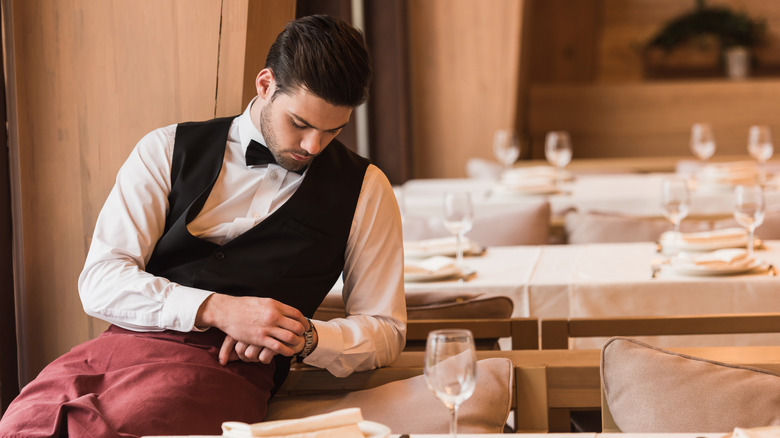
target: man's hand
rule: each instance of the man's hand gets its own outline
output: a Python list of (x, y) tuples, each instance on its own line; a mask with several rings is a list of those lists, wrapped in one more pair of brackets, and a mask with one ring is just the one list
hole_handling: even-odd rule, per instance
[(303, 334), (308, 328), (308, 321), (298, 310), (273, 299), (252, 297), (236, 297), (220, 294), (213, 294), (200, 306), (195, 325), (216, 327), (228, 334), (219, 352), (220, 363), (224, 365), (230, 360), (240, 359), (245, 361), (269, 363), (276, 354), (291, 356), (301, 350), (303, 343)]

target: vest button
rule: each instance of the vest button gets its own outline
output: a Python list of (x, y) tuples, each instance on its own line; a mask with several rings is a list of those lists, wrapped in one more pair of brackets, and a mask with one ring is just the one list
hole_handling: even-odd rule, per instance
[(222, 252), (218, 252), (214, 254), (214, 258), (219, 261), (223, 260), (225, 257), (224, 253)]

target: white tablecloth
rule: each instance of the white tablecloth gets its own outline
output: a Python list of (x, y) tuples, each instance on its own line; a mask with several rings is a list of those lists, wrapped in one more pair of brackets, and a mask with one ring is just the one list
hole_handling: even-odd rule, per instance
[[(456, 279), (450, 279), (441, 281), (419, 282), (406, 282), (405, 287), (406, 293), (427, 292), (437, 291), (445, 293), (482, 293), (507, 296), (512, 298), (514, 305), (513, 316), (527, 316), (530, 312), (528, 290), (527, 286), (542, 251), (542, 247), (536, 246), (517, 246), (515, 247), (500, 247), (488, 248), (483, 256), (465, 257), (464, 261), (466, 265), (476, 271), (476, 275), (467, 281), (460, 281)], [(339, 281), (329, 293), (340, 294), (343, 283)]]
[[(604, 244), (549, 246), (544, 247), (529, 287), (530, 315), (540, 318), (653, 316), (780, 312), (780, 277), (769, 276), (765, 271), (729, 276), (684, 276), (665, 270), (656, 278), (651, 278), (651, 264), (661, 262), (663, 257), (656, 253), (656, 245), (652, 243), (623, 243), (619, 244)], [(678, 337), (646, 338), (647, 341), (669, 347), (721, 345), (780, 345), (780, 334), (759, 335)], [(769, 241), (766, 250), (757, 251), (758, 257), (777, 266), (780, 262), (780, 241)], [(576, 346), (600, 346), (603, 340), (578, 341)]]
[[(780, 277), (769, 276), (765, 271), (729, 276), (685, 276), (663, 271), (657, 278), (651, 278), (651, 264), (663, 260), (653, 242), (575, 245), (526, 246), (489, 248), (484, 256), (466, 258), (466, 263), (478, 271), (476, 278), (465, 282), (454, 280), (413, 283), (406, 283), (406, 293), (431, 291), (452, 292), (478, 292), (504, 295), (512, 298), (514, 305), (513, 315), (518, 317), (557, 318), (602, 316), (649, 316), (780, 312)], [(725, 341), (719, 336), (696, 336), (696, 345), (780, 345), (780, 335), (740, 335)], [(757, 257), (780, 267), (780, 241), (767, 241), (765, 250), (756, 251)], [(669, 347), (691, 346), (691, 338), (676, 336), (658, 344)], [(330, 293), (340, 293), (340, 283)]]

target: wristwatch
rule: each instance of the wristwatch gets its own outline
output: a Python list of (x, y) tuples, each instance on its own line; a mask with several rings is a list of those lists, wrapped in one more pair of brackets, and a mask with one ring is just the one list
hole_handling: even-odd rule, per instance
[(312, 352), (313, 348), (313, 337), (316, 330), (313, 324), (309, 318), (306, 318), (309, 324), (309, 326), (306, 332), (304, 332), (304, 348), (296, 355), (301, 359), (305, 358)]

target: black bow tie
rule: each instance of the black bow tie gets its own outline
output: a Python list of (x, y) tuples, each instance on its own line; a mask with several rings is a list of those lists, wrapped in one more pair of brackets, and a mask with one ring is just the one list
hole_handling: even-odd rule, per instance
[(254, 165), (273, 164), (278, 164), (276, 160), (268, 148), (255, 140), (251, 140), (246, 152), (245, 158), (248, 166)]
[[(246, 152), (245, 158), (247, 166), (270, 164), (279, 164), (270, 151), (266, 146), (254, 140), (251, 140)], [(306, 168), (299, 170), (289, 170), (297, 173), (301, 175)]]

